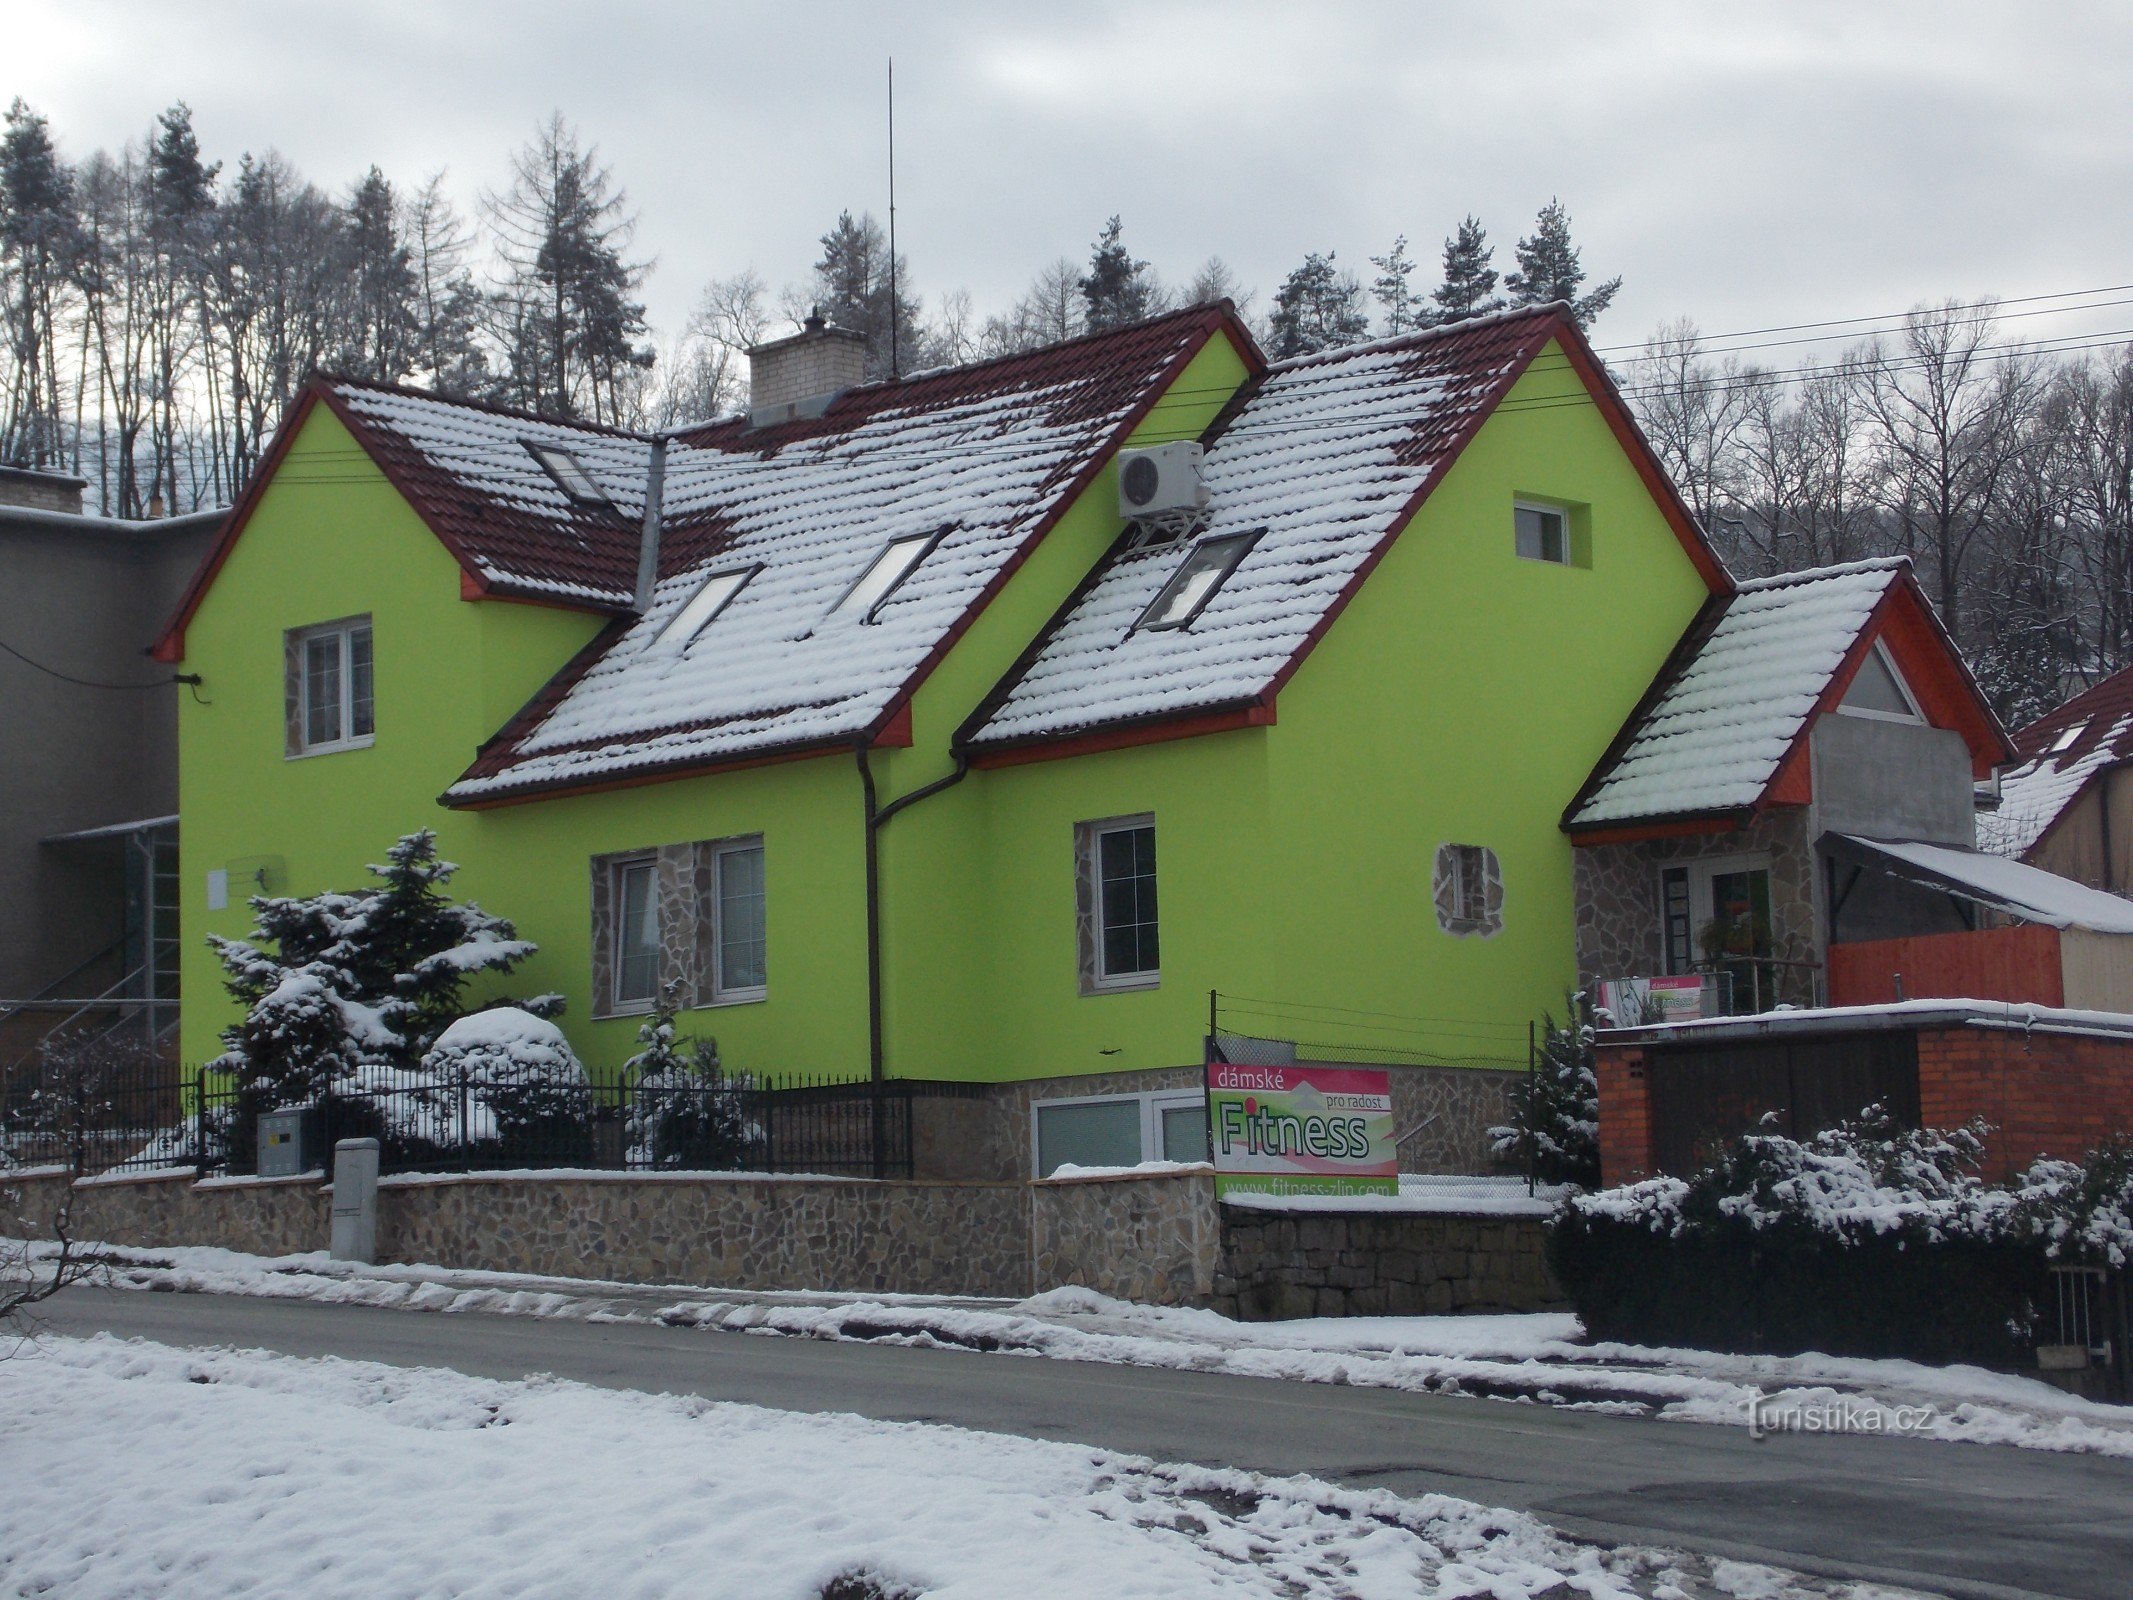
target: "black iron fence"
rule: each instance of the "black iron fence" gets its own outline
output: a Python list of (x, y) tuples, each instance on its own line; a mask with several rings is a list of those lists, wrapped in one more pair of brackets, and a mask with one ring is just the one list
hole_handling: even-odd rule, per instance
[(914, 1175), (914, 1104), (922, 1099), (979, 1097), (982, 1086), (898, 1079), (881, 1083), (811, 1075), (758, 1076), (687, 1071), (595, 1083), (574, 1074), (514, 1074), (507, 1078), (367, 1066), (296, 1106), (214, 1072), (137, 1059), (99, 1066), (31, 1064), (0, 1082), (0, 1148), (19, 1165), (65, 1164), (84, 1174), (190, 1169), (200, 1174), (248, 1175), (259, 1171), (261, 1116), (297, 1110), (303, 1163), (328, 1167), (336, 1140), (376, 1137), (384, 1172), (586, 1168), (626, 1171), (739, 1171), (892, 1178)]

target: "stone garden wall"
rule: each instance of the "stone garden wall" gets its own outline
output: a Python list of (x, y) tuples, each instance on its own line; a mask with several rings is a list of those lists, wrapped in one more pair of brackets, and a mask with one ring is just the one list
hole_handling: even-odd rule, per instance
[(1032, 1279), (1039, 1290), (1076, 1284), (1116, 1298), (1150, 1304), (1199, 1306), (1207, 1304), (1214, 1284), (1218, 1224), (1212, 1172), (1203, 1170), (1178, 1174), (1050, 1179), (1030, 1184)]
[(1561, 1308), (1567, 1304), (1545, 1261), (1545, 1219), (1403, 1211), (1272, 1210), (1224, 1204), (1220, 1209), (1219, 1257), (1208, 1305), (1241, 1321), (1316, 1316), (1414, 1315), (1471, 1312), (1524, 1312)]
[[(1534, 1310), (1562, 1303), (1542, 1260), (1542, 1220), (1397, 1211), (1269, 1210), (1217, 1203), (1209, 1170), (1002, 1183), (880, 1182), (813, 1178), (580, 1174), (400, 1176), (380, 1181), (378, 1259), (468, 1269), (760, 1290), (837, 1290), (1010, 1298), (1070, 1285), (1145, 1304), (1209, 1306), (1241, 1318)], [(207, 1179), (178, 1174), (73, 1185), (73, 1237), (129, 1246), (216, 1245), (268, 1257), (327, 1249), (331, 1193), (319, 1179)], [(0, 1232), (44, 1238), (68, 1183), (63, 1173), (10, 1180), (18, 1201), (0, 1221)]]

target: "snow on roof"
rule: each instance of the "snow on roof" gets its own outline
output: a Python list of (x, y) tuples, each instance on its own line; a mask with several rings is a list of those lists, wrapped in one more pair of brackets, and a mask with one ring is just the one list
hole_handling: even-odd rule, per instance
[[(927, 664), (1168, 383), (1229, 314), (1206, 307), (1019, 357), (847, 392), (822, 417), (755, 431), (733, 421), (689, 431), (672, 442), (665, 467), (660, 581), (645, 615), (612, 625), (492, 742), (446, 797), (464, 803), (832, 742), (877, 731)], [(893, 540), (918, 535), (938, 541), (873, 609), (831, 613)], [(749, 576), (694, 637), (659, 637), (710, 578), (740, 572)], [(591, 448), (585, 464), (598, 476), (607, 458)]]
[(2133, 901), (1996, 854), (1921, 842), (1842, 837), (1893, 867), (1898, 876), (1913, 877), (1934, 887), (1944, 886), (2031, 923), (2113, 934), (2133, 934)]
[(2133, 757), (2133, 668), (2106, 679), (2027, 726), (2013, 738), (2020, 762), (2001, 774), (1999, 808), (1978, 815), (1980, 847), (2017, 858), (2031, 851), (2099, 771)]
[[(601, 609), (624, 607), (632, 601), (651, 443), (645, 436), (535, 418), (413, 391), (334, 379), (327, 388), (336, 411), (441, 538), (499, 592), (582, 602)], [(528, 444), (568, 453), (609, 497), (607, 507), (573, 500), (535, 456)]]
[[(1203, 465), (1210, 506), (1195, 540), (1149, 549), (1119, 549), (968, 726), (967, 742), (978, 749), (1082, 732), (1096, 727), (1228, 707), (1267, 693), (1309, 642), (1488, 409), (1560, 323), (1558, 308), (1541, 308), (1282, 363), (1271, 368), (1207, 448)], [(1135, 624), (1198, 544), (1247, 533), (1259, 537), (1188, 625), (1153, 630)]]
[(1569, 820), (1572, 827), (1743, 809), (1759, 802), (1867, 622), (1909, 563), (1891, 557), (1741, 583), (1701, 640), (1694, 642)]

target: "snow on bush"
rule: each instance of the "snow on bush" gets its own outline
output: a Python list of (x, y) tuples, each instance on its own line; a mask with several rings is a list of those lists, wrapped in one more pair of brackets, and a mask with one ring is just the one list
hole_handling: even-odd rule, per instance
[[(592, 1114), (591, 1089), (584, 1070), (558, 1026), (518, 1007), (500, 1006), (463, 1016), (447, 1026), (423, 1059), (423, 1072), (434, 1081), (452, 1085), (466, 1084), (471, 1101), (494, 1117), (497, 1136), (506, 1140), (542, 1127), (589, 1125)], [(475, 1142), (475, 1129), (468, 1129), (469, 1142)]]
[(2014, 1197), (2021, 1225), (2044, 1244), (2053, 1259), (2123, 1269), (2133, 1262), (2133, 1137), (2115, 1136), (2080, 1163), (2039, 1159), (2024, 1175)]
[(1539, 1056), (1530, 1077), (1509, 1091), (1516, 1122), (1488, 1129), (1494, 1152), (1503, 1157), (1521, 1157), (1531, 1150), (1535, 1173), (1544, 1182), (1596, 1187), (1600, 1176), (1598, 1136), (1599, 1098), (1594, 1047), (1596, 1024), (1604, 1016), (1591, 1005), (1588, 993), (1578, 991), (1568, 996), (1567, 1022), (1558, 1024), (1552, 1016), (1544, 1017)]
[(639, 1028), (639, 1051), (623, 1065), (623, 1080), (630, 1100), (625, 1129), (631, 1161), (658, 1169), (725, 1170), (742, 1164), (747, 1148), (758, 1136), (744, 1115), (740, 1099), (742, 1086), (723, 1077), (716, 1041), (708, 1037), (680, 1040), (675, 1023), (679, 985), (664, 985), (654, 1010)]

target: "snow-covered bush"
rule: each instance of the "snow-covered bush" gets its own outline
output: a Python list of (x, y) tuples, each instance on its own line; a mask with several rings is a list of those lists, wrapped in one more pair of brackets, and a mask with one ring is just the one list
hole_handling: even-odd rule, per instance
[(1551, 1230), (1550, 1252), (1558, 1277), (1593, 1337), (1738, 1349), (2002, 1361), (2018, 1359), (2045, 1298), (2045, 1258), (2022, 1223), (2016, 1196), (1983, 1183), (1978, 1174), (1984, 1128), (1905, 1131), (1876, 1110), (1804, 1141), (1761, 1133), (1735, 1139), (1713, 1163), (1687, 1180), (1669, 1177), (1566, 1200)]
[[(462, 1010), (464, 984), (477, 973), (506, 973), (537, 949), (505, 920), (449, 898), (443, 890), (457, 868), (437, 856), (435, 834), (426, 829), (397, 840), (384, 863), (369, 868), (380, 882), (353, 892), (331, 891), (307, 897), (253, 897), (254, 931), (247, 939), (209, 938), (227, 974), (224, 985), (244, 1009), (243, 1019), (223, 1033), (224, 1053), (208, 1065), (212, 1082), (231, 1085), (235, 1093), (211, 1097), (209, 1136), (242, 1163), (259, 1114), (272, 1109), (313, 1104), (329, 1093), (351, 1098), (347, 1116), (336, 1116), (336, 1134), (370, 1130), (389, 1138), (386, 1121), (421, 1106), (377, 1093), (387, 1074), (412, 1073)], [(562, 1008), (558, 996), (519, 1002), (528, 1013), (551, 1017)]]
[(2133, 1265), (2133, 1139), (2119, 1134), (2089, 1154), (2082, 1163), (2039, 1159), (2022, 1177), (2013, 1196), (2016, 1224), (2040, 1242), (2053, 1260), (2119, 1269)]
[(1505, 1158), (1524, 1158), (1530, 1146), (1535, 1173), (1542, 1182), (1596, 1188), (1600, 1175), (1598, 1136), (1599, 1096), (1594, 1046), (1596, 1026), (1601, 1019), (1584, 991), (1569, 995), (1564, 1024), (1551, 1015), (1544, 1018), (1538, 1057), (1532, 1075), (1509, 1092), (1516, 1122), (1488, 1130), (1494, 1153)]
[(669, 1169), (726, 1170), (741, 1165), (754, 1136), (741, 1102), (742, 1085), (724, 1078), (715, 1041), (707, 1036), (681, 1041), (674, 1022), (679, 990), (671, 984), (664, 987), (656, 1007), (639, 1029), (640, 1051), (624, 1064), (623, 1079), (629, 1102), (626, 1130), (631, 1163)]
[(534, 1162), (563, 1164), (586, 1161), (591, 1155), (592, 1095), (584, 1069), (556, 1024), (515, 1006), (499, 1006), (463, 1016), (446, 1027), (422, 1060), (423, 1077), (447, 1093), (463, 1092), (470, 1109), (463, 1137), (469, 1145), (486, 1144), (492, 1137), (506, 1155)]

